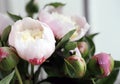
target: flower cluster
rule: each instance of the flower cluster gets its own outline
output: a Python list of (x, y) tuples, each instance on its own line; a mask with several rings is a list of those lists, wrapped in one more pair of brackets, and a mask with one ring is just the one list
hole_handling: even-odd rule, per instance
[[(56, 78), (70, 78), (72, 81), (74, 78), (79, 79), (80, 84), (81, 82), (89, 84), (101, 81), (98, 79), (104, 78), (110, 75), (114, 68), (114, 61), (110, 54), (105, 53), (101, 53), (95, 54), (95, 45), (93, 41), (93, 37), (98, 34), (97, 33), (93, 34), (87, 34), (90, 28), (90, 26), (87, 22), (85, 18), (86, 17), (76, 16), (68, 16), (63, 14), (61, 8), (66, 4), (58, 3), (59, 2), (52, 3), (45, 5), (45, 7), (39, 11), (38, 10), (37, 4), (34, 3), (34, 0), (30, 0), (30, 1), (26, 6), (26, 11), (28, 15), (28, 16), (23, 18), (23, 17), (15, 15), (8, 13), (8, 14), (12, 19), (12, 20), (4, 15), (0, 14), (0, 70), (1, 74), (0, 79), (1, 79), (0, 83), (2, 83), (6, 81), (12, 84), (16, 84), (18, 82), (21, 84), (42, 84), (45, 82), (50, 82), (54, 84), (63, 84), (59, 82), (55, 82)], [(33, 17), (36, 12), (38, 14), (37, 19), (33, 18)], [(10, 79), (8, 80), (2, 80), (4, 77)], [(44, 70), (45, 74), (42, 75), (42, 74)], [(43, 78), (44, 77), (47, 73), (47, 76)], [(16, 75), (13, 74), (16, 73)]]

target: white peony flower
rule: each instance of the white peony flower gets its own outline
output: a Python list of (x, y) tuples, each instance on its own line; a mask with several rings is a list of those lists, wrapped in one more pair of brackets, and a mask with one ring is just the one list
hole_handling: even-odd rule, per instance
[(12, 27), (9, 37), (9, 44), (14, 47), (17, 51), (19, 56), (25, 60), (26, 60), (33, 64), (41, 64), (48, 58), (49, 58), (54, 51), (55, 49), (55, 41), (53, 33), (50, 28), (46, 24), (41, 22), (37, 20), (32, 19), (28, 17), (21, 20), (17, 21)]

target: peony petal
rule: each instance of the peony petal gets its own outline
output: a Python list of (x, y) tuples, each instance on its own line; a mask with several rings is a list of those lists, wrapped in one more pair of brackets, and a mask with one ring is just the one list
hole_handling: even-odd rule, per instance
[(76, 29), (76, 31), (71, 38), (71, 41), (73, 41), (77, 40), (81, 38), (85, 35), (89, 28), (89, 24), (87, 23), (85, 18), (83, 17), (74, 16), (73, 18), (71, 15), (71, 17), (63, 15), (63, 14), (56, 12), (49, 13), (48, 11), (44, 10), (42, 10), (39, 15), (39, 20), (49, 25), (52, 30), (54, 34), (57, 39), (60, 39), (66, 34), (70, 31), (74, 29)]

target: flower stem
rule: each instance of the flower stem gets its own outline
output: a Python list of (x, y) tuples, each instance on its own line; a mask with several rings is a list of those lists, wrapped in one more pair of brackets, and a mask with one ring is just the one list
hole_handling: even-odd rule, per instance
[(15, 71), (18, 78), (20, 84), (23, 84), (20, 74), (17, 67), (15, 67)]
[(34, 74), (34, 65), (31, 64), (31, 75), (33, 78)]
[(95, 79), (92, 79), (92, 83), (95, 84), (96, 84), (94, 80)]

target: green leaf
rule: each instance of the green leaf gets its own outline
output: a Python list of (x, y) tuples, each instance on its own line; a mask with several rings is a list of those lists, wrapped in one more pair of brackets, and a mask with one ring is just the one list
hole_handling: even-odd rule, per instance
[[(57, 52), (55, 55), (57, 56), (51, 56), (47, 61), (49, 62), (44, 62), (41, 66), (44, 68), (48, 75), (48, 77), (60, 77), (64, 76), (63, 71), (64, 60), (62, 56), (57, 55)], [(54, 73), (53, 74), (53, 72), (54, 72)], [(62, 73), (62, 74), (61, 75), (61, 73)]]
[(113, 70), (111, 74), (109, 76), (102, 79), (99, 79), (97, 82), (96, 80), (96, 84), (114, 84), (114, 82), (115, 82), (119, 72), (119, 70)]
[(72, 50), (76, 48), (77, 44), (76, 42), (69, 42), (65, 45), (65, 49), (68, 50)]
[(0, 84), (10, 84), (10, 82), (12, 79), (14, 75), (15, 71), (14, 71), (0, 81)]
[(97, 35), (100, 33), (95, 33), (93, 34), (89, 34), (91, 35), (87, 36), (88, 38), (92, 39)]
[(8, 39), (10, 31), (11, 31), (11, 26), (7, 26), (9, 27), (6, 27), (2, 33), (1, 37), (1, 41), (6, 43), (4, 44), (7, 44)]
[(66, 44), (70, 39), (70, 38), (73, 34), (75, 31), (75, 29), (71, 31), (66, 34), (57, 45), (56, 48), (57, 49), (62, 46)]
[(65, 61), (65, 73), (67, 74), (72, 78), (74, 78), (76, 70), (74, 68), (68, 61), (64, 59)]
[(77, 41), (79, 42), (84, 41), (88, 43), (89, 47), (88, 55), (84, 57), (86, 57), (87, 58), (85, 59), (89, 59), (87, 57), (91, 58), (90, 57), (94, 55), (96, 48), (95, 50), (95, 45), (92, 39), (86, 36), (81, 39)]
[(2, 42), (0, 40), (0, 47), (2, 47)]
[(10, 17), (11, 17), (13, 21), (21, 20), (22, 18), (22, 17), (11, 13), (7, 12)]
[(41, 69), (41, 66), (39, 66), (39, 67), (35, 73), (34, 76), (34, 80), (32, 81), (36, 84), (38, 80)]
[(95, 50), (95, 45), (92, 39), (91, 39), (87, 37), (86, 38), (89, 44), (90, 50), (89, 51), (89, 55), (93, 56), (95, 52), (96, 48)]
[(52, 6), (56, 8), (61, 6), (65, 6), (65, 4), (58, 2), (53, 2), (55, 3), (50, 3), (45, 5), (44, 7), (48, 6)]
[[(26, 60), (20, 59), (20, 61), (17, 66), (18, 69), (23, 80), (24, 78), (25, 80), (25, 77), (29, 76), (28, 70), (29, 64)], [(21, 69), (21, 67), (22, 67), (22, 68)]]
[[(48, 77), (61, 77), (60, 73), (58, 68), (54, 66), (48, 67), (50, 66), (44, 66), (44, 68), (48, 75)], [(54, 73), (53, 74), (53, 72), (54, 72)]]
[(114, 68), (116, 69), (120, 69), (120, 61), (115, 60), (114, 63)]

